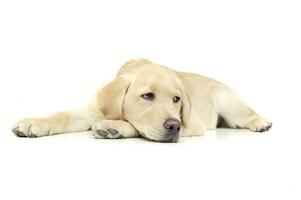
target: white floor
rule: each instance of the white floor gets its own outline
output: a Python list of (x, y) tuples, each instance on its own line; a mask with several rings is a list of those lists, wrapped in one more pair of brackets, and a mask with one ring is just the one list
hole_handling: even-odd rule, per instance
[(1, 159), (0, 172), (0, 197), (10, 197), (10, 199), (111, 199), (169, 199), (173, 198), (186, 199), (301, 199), (300, 184), (301, 177), (300, 168), (300, 137), (276, 126), (268, 133), (251, 133), (245, 130), (220, 129), (216, 131), (209, 131), (204, 137), (183, 138), (177, 144), (167, 144), (155, 143), (140, 139), (100, 140), (95, 140), (89, 132), (60, 135), (49, 137), (31, 139), (27, 138), (18, 138), (8, 132), (1, 135), (0, 146)]

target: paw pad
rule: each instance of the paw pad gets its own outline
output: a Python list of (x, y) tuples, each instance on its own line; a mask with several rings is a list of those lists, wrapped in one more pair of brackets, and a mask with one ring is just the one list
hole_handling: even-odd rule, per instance
[(93, 135), (94, 135), (95, 138), (110, 139), (116, 139), (123, 138), (123, 137), (116, 129), (112, 129), (110, 128), (105, 130), (99, 129), (100, 130), (95, 130)]
[(19, 132), (19, 127), (16, 127), (12, 129), (12, 131), (16, 136), (21, 137), (26, 137), (35, 138), (38, 136), (32, 133), (29, 133), (28, 137), (24, 132), (20, 131)]
[(269, 131), (271, 129), (272, 125), (272, 123), (271, 123), (265, 127), (261, 128), (258, 132), (262, 132)]

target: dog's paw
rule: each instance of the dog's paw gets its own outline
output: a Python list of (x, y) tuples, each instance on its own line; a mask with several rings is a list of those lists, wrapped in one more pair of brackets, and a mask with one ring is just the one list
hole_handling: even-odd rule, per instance
[(116, 139), (123, 138), (123, 136), (117, 128), (114, 128), (110, 126), (111, 125), (107, 123), (104, 121), (100, 121), (102, 122), (95, 123), (92, 127), (93, 134), (94, 138), (101, 139)]
[(40, 120), (30, 119), (23, 119), (14, 124), (12, 131), (16, 136), (23, 137), (32, 137), (30, 138), (45, 136), (45, 135), (49, 135), (49, 126), (45, 123), (38, 121)]
[(254, 118), (249, 124), (248, 127), (250, 131), (257, 132), (263, 132), (268, 131), (270, 130), (272, 126), (272, 122), (269, 121), (264, 119), (265, 118), (259, 117)]
[(94, 138), (99, 139), (119, 139), (124, 137), (115, 129), (108, 129), (106, 130), (100, 129), (96, 130), (94, 130), (93, 133)]

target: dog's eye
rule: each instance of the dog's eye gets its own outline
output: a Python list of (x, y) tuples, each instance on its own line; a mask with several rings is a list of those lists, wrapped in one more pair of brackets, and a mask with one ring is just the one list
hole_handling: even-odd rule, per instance
[(179, 96), (176, 96), (173, 98), (173, 102), (176, 103), (180, 101), (180, 97)]
[(142, 94), (141, 97), (146, 100), (148, 101), (152, 101), (155, 97), (154, 93), (145, 93), (147, 94)]

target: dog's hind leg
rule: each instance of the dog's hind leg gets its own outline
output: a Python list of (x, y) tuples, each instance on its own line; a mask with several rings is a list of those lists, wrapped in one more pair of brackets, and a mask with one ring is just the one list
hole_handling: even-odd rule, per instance
[(271, 122), (265, 119), (259, 115), (252, 109), (237, 95), (229, 88), (223, 85), (218, 85), (213, 87), (213, 99), (218, 113), (220, 117), (224, 119), (226, 124), (231, 128), (246, 128), (254, 132), (262, 132), (267, 131), (271, 128), (272, 124)]

